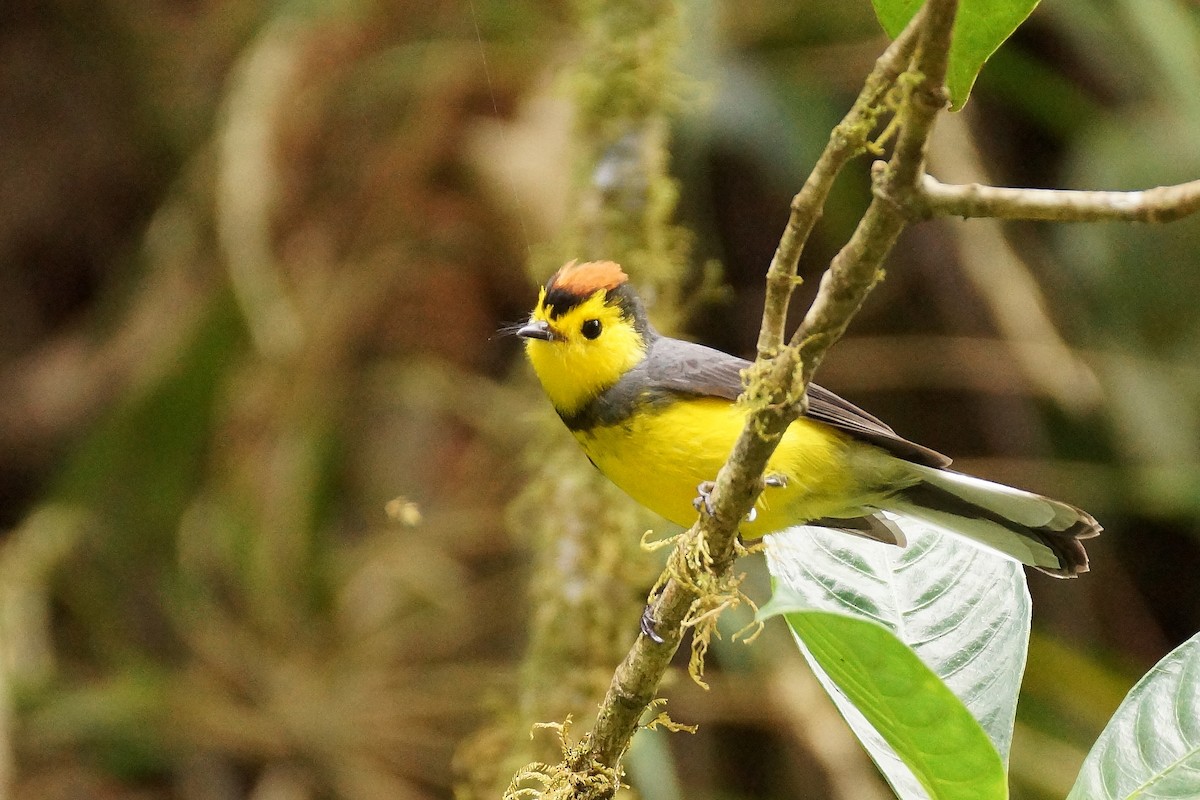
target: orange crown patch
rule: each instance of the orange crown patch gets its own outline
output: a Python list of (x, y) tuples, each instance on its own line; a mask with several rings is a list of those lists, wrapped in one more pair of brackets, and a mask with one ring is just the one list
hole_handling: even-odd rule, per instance
[(557, 290), (578, 297), (587, 297), (601, 290), (608, 291), (614, 289), (628, 281), (628, 277), (617, 263), (610, 261), (598, 261), (579, 264), (573, 261), (560, 268), (550, 279), (546, 285), (547, 292)]

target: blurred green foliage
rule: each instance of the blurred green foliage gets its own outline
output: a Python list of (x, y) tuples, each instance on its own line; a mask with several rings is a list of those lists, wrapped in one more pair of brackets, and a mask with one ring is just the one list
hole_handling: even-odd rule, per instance
[[(561, 74), (576, 62), (581, 35), (567, 11), (546, 2), (131, 3), (15, 2), (0, 15), (0, 590), (0, 642), (8, 707), (0, 726), (0, 789), (12, 798), (350, 798), (448, 796), (453, 751), (515, 696), (521, 655), (538, 609), (527, 606), (529, 536), (511, 536), (502, 519), (528, 468), (519, 454), (553, 414), (526, 382), (515, 345), (495, 330), (522, 317), (536, 293), (524, 262), (547, 271), (558, 258), (575, 147)], [(1200, 220), (1159, 227), (1005, 225), (1003, 235), (1043, 301), (1036, 307), (1073, 361), (1094, 376), (1095, 400), (1067, 408), (1020, 356), (1029, 346), (996, 320), (1005, 298), (963, 266), (977, 223), (921, 225), (903, 238), (883, 283), (820, 379), (889, 420), (900, 432), (957, 456), (962, 468), (1073, 500), (1103, 520), (1090, 575), (1068, 584), (1033, 577), (1035, 631), (1012, 757), (1014, 798), (1061, 798), (1102, 725), (1138, 674), (1200, 627), (1200, 314), (1195, 303)], [(754, 344), (764, 274), (793, 193), (884, 42), (868, 4), (683, 3), (679, 66), (684, 76), (668, 150), (695, 270), (652, 272), (665, 293), (678, 281), (691, 335), (744, 355)], [(962, 117), (983, 175), (998, 184), (1134, 189), (1198, 176), (1200, 9), (1182, 0), (1067, 0), (1042, 5), (983, 70)], [(702, 724), (696, 737), (672, 736), (633, 772), (644, 797), (881, 797), (881, 783), (773, 632), (752, 648), (717, 643), (709, 694), (681, 682), (669, 688), (673, 718)], [(844, 177), (801, 265), (808, 294), (868, 198), (865, 161)], [(732, 292), (687, 301), (715, 261)], [(600, 496), (615, 520), (636, 519), (615, 493)], [(383, 511), (397, 497), (416, 504), (404, 522)], [(666, 265), (686, 241), (657, 242)]]

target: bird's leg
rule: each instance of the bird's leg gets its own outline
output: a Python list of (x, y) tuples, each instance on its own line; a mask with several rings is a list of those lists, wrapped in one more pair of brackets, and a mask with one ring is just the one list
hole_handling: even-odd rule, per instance
[[(765, 488), (783, 488), (787, 486), (787, 477), (781, 474), (772, 474), (764, 476), (763, 482)], [(750, 523), (754, 522), (757, 516), (757, 508), (752, 506), (746, 517), (746, 522)]]
[[(763, 481), (764, 489), (769, 488), (785, 488), (788, 484), (788, 479), (784, 474), (773, 473), (764, 476)], [(756, 508), (752, 508), (747, 518), (747, 522), (753, 522), (756, 516)]]

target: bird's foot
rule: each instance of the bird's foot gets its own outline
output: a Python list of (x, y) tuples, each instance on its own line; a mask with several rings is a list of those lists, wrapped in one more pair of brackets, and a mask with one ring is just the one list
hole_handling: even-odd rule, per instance
[(785, 488), (788, 484), (788, 480), (786, 476), (781, 474), (772, 474), (764, 476), (764, 486), (770, 488)]
[(663, 637), (658, 633), (657, 628), (658, 622), (653, 615), (652, 602), (646, 605), (641, 616), (640, 623), (640, 629), (643, 634), (655, 643), (660, 644), (664, 643)]
[(705, 511), (710, 517), (715, 515), (715, 511), (711, 495), (715, 487), (715, 481), (707, 480), (699, 483), (696, 490), (699, 495), (693, 499), (692, 504), (696, 512)]
[[(698, 496), (692, 500), (693, 506), (698, 512), (702, 510), (710, 516), (715, 516), (715, 510), (712, 499), (712, 493), (715, 487), (715, 481), (704, 481), (697, 485)], [(779, 487), (786, 486), (786, 477), (777, 475), (767, 476), (764, 482), (769, 486)], [(757, 509), (753, 506), (746, 515), (745, 522), (752, 523), (757, 517)]]

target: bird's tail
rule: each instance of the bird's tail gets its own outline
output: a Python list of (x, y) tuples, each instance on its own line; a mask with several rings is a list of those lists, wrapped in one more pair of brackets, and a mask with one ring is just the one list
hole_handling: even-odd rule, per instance
[(916, 519), (928, 525), (972, 540), (1049, 574), (1061, 577), (1074, 577), (1089, 570), (1088, 556), (1080, 540), (1097, 536), (1102, 529), (1092, 516), (1074, 506), (1029, 492), (944, 469), (912, 465), (917, 482), (893, 495), (883, 506), (883, 510)]

